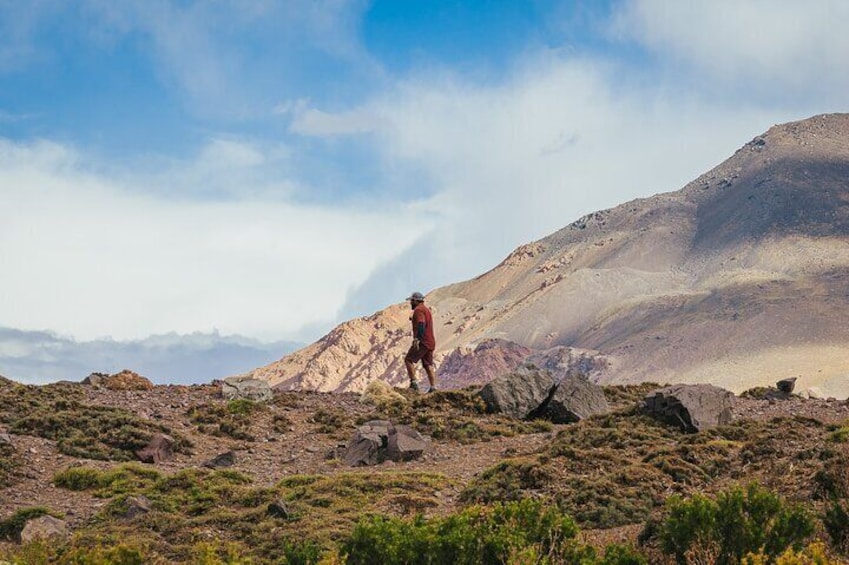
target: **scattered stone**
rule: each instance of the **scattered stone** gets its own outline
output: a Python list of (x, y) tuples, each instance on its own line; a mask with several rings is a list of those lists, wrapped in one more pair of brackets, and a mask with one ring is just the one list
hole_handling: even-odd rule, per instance
[(267, 381), (245, 376), (235, 376), (226, 378), (221, 383), (221, 388), (222, 396), (227, 400), (241, 400), (241, 399), (259, 402), (270, 401), (273, 397), (273, 392)]
[(157, 464), (161, 462), (166, 461), (172, 458), (173, 454), (174, 439), (167, 435), (163, 434), (155, 434), (151, 439), (147, 446), (136, 452), (136, 456), (143, 462)]
[(152, 509), (152, 503), (145, 495), (129, 496), (125, 501), (126, 509), (123, 514), (123, 517), (127, 519), (132, 519), (137, 516), (149, 513)]
[(732, 411), (735, 403), (735, 396), (729, 391), (709, 384), (697, 384), (695, 385), (675, 385), (655, 390), (648, 394), (643, 400), (643, 410), (653, 416), (680, 426), (686, 431), (695, 432), (730, 423), (733, 419)]
[(793, 392), (797, 378), (798, 377), (793, 377), (780, 380), (776, 383), (776, 386), (781, 393), (789, 394)]
[(394, 433), (390, 433), (387, 443), (386, 451), (386, 455), (390, 461), (397, 462), (402, 462), (411, 461), (422, 456), (426, 449), (427, 445), (424, 439), (417, 431), (410, 427), (405, 425), (398, 425), (394, 427)]
[(542, 411), (541, 415), (555, 423), (573, 423), (597, 414), (603, 414), (609, 412), (610, 408), (603, 391), (602, 387), (584, 378), (578, 376), (566, 377), (557, 386), (553, 395)]
[(810, 399), (822, 400), (826, 397), (824, 393), (820, 388), (816, 387), (811, 387), (807, 389), (808, 397)]
[(106, 373), (94, 372), (89, 375), (89, 376), (82, 380), (82, 384), (92, 386), (97, 388), (103, 385), (105, 379), (106, 379), (110, 376)]
[(345, 450), (344, 457), (345, 463), (350, 466), (368, 466), (377, 465), (387, 460), (392, 460), (397, 462), (408, 461), (421, 457), (427, 446), (422, 436), (411, 427), (402, 425), (395, 426), (389, 421), (375, 420), (366, 423), (359, 427), (350, 440)]
[(7, 444), (12, 445), (12, 439), (10, 434), (4, 432), (0, 432), (0, 444)]
[(280, 518), (285, 520), (289, 520), (291, 516), (290, 512), (286, 504), (283, 500), (279, 499), (268, 505), (267, 510), (268, 515), (276, 518)]
[(222, 468), (234, 466), (236, 460), (236, 456), (235, 452), (231, 450), (218, 455), (212, 459), (205, 462), (204, 466), (208, 468)]
[(549, 397), (555, 385), (553, 377), (546, 371), (538, 369), (532, 365), (527, 365), (514, 372), (497, 377), (485, 385), (478, 394), (484, 401), (490, 413), (502, 413), (516, 418), (523, 419), (536, 411)]
[(20, 534), (20, 543), (26, 544), (38, 539), (45, 540), (56, 537), (61, 538), (67, 537), (68, 533), (67, 525), (65, 521), (49, 515), (44, 515), (27, 521), (23, 529)]

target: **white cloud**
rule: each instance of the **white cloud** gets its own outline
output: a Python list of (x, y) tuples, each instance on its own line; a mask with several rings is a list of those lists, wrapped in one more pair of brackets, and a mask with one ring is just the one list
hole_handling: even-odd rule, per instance
[(380, 119), (366, 111), (358, 110), (340, 113), (331, 113), (312, 108), (306, 108), (295, 113), (294, 118), (290, 126), (290, 131), (302, 135), (321, 137), (331, 137), (369, 133), (379, 129), (382, 125)]
[(636, 40), (664, 59), (676, 60), (698, 72), (707, 73), (706, 82), (713, 80), (746, 84), (750, 91), (760, 94), (771, 92), (773, 96), (787, 97), (787, 88), (809, 100), (818, 96), (833, 100), (846, 100), (842, 93), (849, 84), (849, 38), (844, 23), (849, 20), (849, 4), (841, 0), (819, 0), (812, 2), (800, 2), (793, 0), (733, 0), (673, 2), (662, 0), (630, 0), (621, 5), (612, 23), (612, 33), (622, 38)]
[[(361, 210), (302, 205), (281, 200), (245, 199), (236, 202), (179, 200), (151, 195), (168, 193), (165, 186), (144, 194), (130, 177), (121, 180), (85, 172), (84, 159), (68, 147), (46, 141), (25, 145), (0, 139), (0, 325), (25, 329), (49, 328), (83, 339), (105, 336), (136, 339), (153, 333), (182, 332), (213, 329), (269, 339), (294, 334), (302, 325), (333, 319), (350, 288), (363, 281), (376, 266), (410, 245), (421, 232), (411, 227), (410, 214), (404, 208)], [(255, 163), (259, 156), (245, 147), (213, 143), (209, 151), (222, 151), (237, 163)]]
[(677, 189), (732, 154), (736, 148), (774, 123), (800, 117), (781, 108), (714, 104), (698, 95), (660, 86), (631, 83), (622, 69), (606, 61), (562, 57), (551, 53), (537, 53), (500, 85), (480, 85), (456, 75), (429, 73), (403, 80), (392, 90), (358, 111), (378, 117), (383, 125), (372, 134), (388, 170), (404, 166), (406, 173), (393, 173), (413, 184), (419, 178), (430, 198), (426, 205), (437, 217), (437, 228), (425, 241), (377, 271), (365, 286), (351, 294), (348, 314), (362, 313), (380, 305), (403, 287), (425, 289), (474, 276), (493, 266), (517, 245), (550, 234), (586, 213), (636, 198)]

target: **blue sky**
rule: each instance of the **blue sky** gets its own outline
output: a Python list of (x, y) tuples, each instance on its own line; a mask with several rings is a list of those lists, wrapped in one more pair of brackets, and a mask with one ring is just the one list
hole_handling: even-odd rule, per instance
[(424, 290), (480, 274), (521, 243), (546, 235), (590, 211), (682, 186), (772, 124), (847, 109), (849, 41), (843, 28), (849, 9), (844, 2), (612, 0), (608, 2), (540, 0), (216, 1), (0, 0), (0, 327), (26, 331), (47, 330), (75, 339), (142, 339), (153, 334), (218, 331), (263, 340), (312, 340), (338, 322), (400, 300), (412, 289)]

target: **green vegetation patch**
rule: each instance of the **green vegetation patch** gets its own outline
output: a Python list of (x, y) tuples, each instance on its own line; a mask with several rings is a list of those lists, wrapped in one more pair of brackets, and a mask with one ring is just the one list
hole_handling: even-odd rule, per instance
[(132, 494), (142, 492), (157, 484), (162, 478), (161, 474), (153, 468), (133, 463), (129, 463), (107, 470), (101, 470), (82, 466), (69, 468), (56, 474), (53, 480), (55, 486), (75, 491), (94, 491), (95, 497), (108, 498), (124, 494)]
[(187, 415), (192, 423), (196, 424), (199, 432), (218, 437), (229, 437), (234, 439), (253, 442), (257, 440), (252, 430), (252, 424), (256, 416), (268, 410), (267, 405), (244, 399), (237, 399), (225, 403), (221, 402), (197, 405), (192, 407), (188, 410)]
[[(186, 469), (167, 476), (139, 465), (129, 464), (105, 470), (74, 466), (56, 475), (53, 482), (59, 487), (85, 491), (110, 500), (102, 512), (78, 532), (75, 544), (92, 548), (109, 547), (109, 543), (132, 542), (132, 547), (146, 547), (146, 554), (170, 562), (197, 562), (198, 542), (214, 540), (214, 548), (203, 549), (223, 559), (231, 549), (235, 554), (252, 556), (254, 563), (305, 562), (315, 558), (350, 533), (357, 521), (366, 513), (401, 516), (430, 510), (440, 504), (440, 492), (449, 486), (449, 481), (441, 475), (426, 473), (387, 472), (349, 473), (328, 476), (298, 475), (285, 478), (273, 487), (257, 487), (247, 475), (231, 470)], [(131, 519), (126, 518), (127, 498), (143, 494), (151, 501), (152, 511)], [(272, 503), (286, 507), (286, 512), (268, 510)]]
[(693, 556), (710, 553), (716, 565), (736, 565), (746, 555), (760, 552), (767, 557), (774, 558), (784, 553), (787, 549), (800, 550), (815, 530), (815, 523), (811, 514), (801, 506), (786, 503), (783, 499), (754, 482), (745, 488), (737, 486), (720, 492), (714, 499), (697, 494), (686, 500), (679, 497), (672, 497), (667, 504), (667, 515), (656, 531), (664, 552), (673, 556), (680, 565), (693, 562)]
[(809, 498), (816, 488), (814, 477), (832, 467), (831, 475), (821, 477), (834, 488), (836, 461), (839, 453), (829, 438), (829, 427), (819, 422), (804, 418), (786, 418), (769, 421), (744, 421), (691, 435), (641, 414), (634, 409), (626, 409), (609, 415), (593, 418), (562, 428), (553, 442), (534, 456), (502, 462), (483, 473), (466, 487), (460, 497), (466, 504), (513, 500), (530, 494), (551, 497), (584, 527), (602, 528), (641, 523), (673, 493), (684, 494), (714, 490), (724, 479), (759, 481), (770, 488), (780, 489), (790, 497)]
[(108, 406), (90, 406), (83, 404), (79, 385), (60, 383), (40, 387), (36, 386), (4, 383), (0, 388), (0, 422), (6, 424), (12, 433), (35, 436), (56, 441), (59, 451), (70, 456), (92, 459), (124, 461), (134, 459), (136, 451), (146, 446), (155, 433), (165, 433), (175, 438), (175, 452), (187, 452), (191, 446), (189, 441), (167, 428), (140, 417), (128, 411)]
[(9, 541), (13, 541), (17, 539), (27, 522), (32, 519), (49, 514), (53, 514), (48, 508), (41, 506), (29, 507), (20, 509), (16, 511), (8, 518), (0, 522), (0, 540)]

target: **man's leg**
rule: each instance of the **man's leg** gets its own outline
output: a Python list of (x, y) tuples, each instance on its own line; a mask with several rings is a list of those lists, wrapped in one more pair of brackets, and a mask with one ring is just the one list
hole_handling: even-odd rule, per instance
[(409, 360), (405, 359), (405, 364), (407, 371), (411, 388), (415, 390), (419, 388), (418, 387), (415, 376), (416, 370), (415, 365)]
[(435, 370), (433, 365), (425, 365), (425, 370), (427, 374), (429, 382), (431, 389), (435, 389), (436, 385), (436, 377)]

